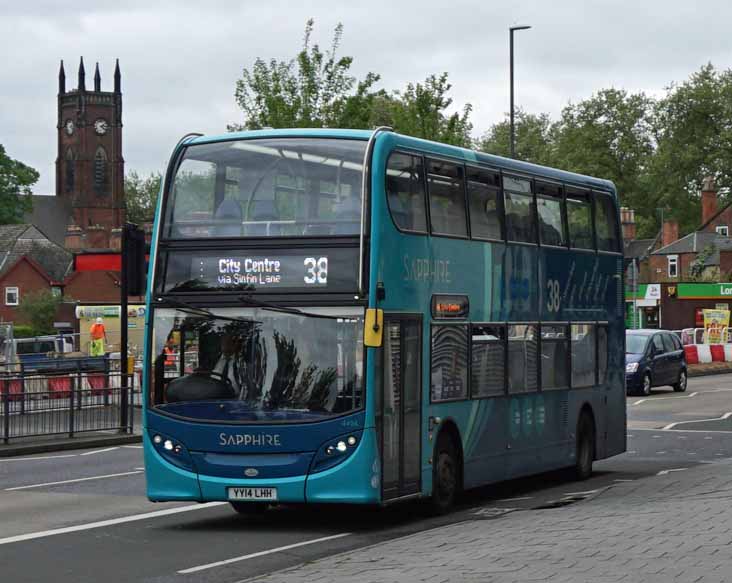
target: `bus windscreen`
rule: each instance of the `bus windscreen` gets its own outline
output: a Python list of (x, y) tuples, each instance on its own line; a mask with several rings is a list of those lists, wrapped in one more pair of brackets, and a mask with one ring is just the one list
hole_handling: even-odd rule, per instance
[(360, 234), (362, 170), (366, 141), (346, 139), (281, 138), (240, 140), (188, 146), (177, 170), (166, 206), (163, 237), (169, 239), (264, 237), (316, 237)]

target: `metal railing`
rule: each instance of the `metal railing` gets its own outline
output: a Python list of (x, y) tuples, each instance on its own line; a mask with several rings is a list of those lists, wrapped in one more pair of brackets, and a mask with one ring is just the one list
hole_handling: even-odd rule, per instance
[(121, 388), (121, 372), (112, 370), (107, 365), (104, 370), (85, 370), (78, 366), (73, 370), (39, 372), (20, 370), (0, 373), (0, 431), (3, 443), (8, 444), (11, 439), (60, 435), (72, 437), (80, 433), (100, 431), (117, 431), (123, 433), (132, 433), (134, 429), (134, 407), (139, 390), (139, 373), (128, 374), (128, 388)]

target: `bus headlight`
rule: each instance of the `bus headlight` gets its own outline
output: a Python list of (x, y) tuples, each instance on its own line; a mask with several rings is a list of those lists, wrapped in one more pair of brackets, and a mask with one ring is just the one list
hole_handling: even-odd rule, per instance
[(195, 471), (192, 458), (188, 451), (182, 443), (176, 439), (156, 432), (153, 433), (151, 440), (155, 449), (165, 460), (174, 465), (190, 471)]
[(349, 457), (356, 449), (361, 438), (362, 432), (358, 431), (337, 437), (327, 442), (320, 447), (315, 456), (311, 465), (311, 473), (322, 471), (334, 466), (340, 463)]

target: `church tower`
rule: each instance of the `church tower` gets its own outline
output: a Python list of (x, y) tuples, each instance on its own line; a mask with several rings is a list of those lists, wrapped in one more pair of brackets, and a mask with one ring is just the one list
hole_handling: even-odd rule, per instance
[(97, 62), (93, 80), (93, 89), (88, 90), (86, 86), (86, 73), (82, 56), (79, 66), (77, 88), (67, 91), (64, 66), (61, 60), (58, 82), (58, 153), (56, 161), (56, 195), (67, 200), (72, 208), (70, 227), (89, 235), (91, 230), (102, 236), (98, 243), (89, 242), (89, 247), (107, 247), (112, 229), (121, 227), (124, 221), (124, 160), (122, 154), (122, 109), (121, 76), (118, 59), (115, 66), (113, 91), (102, 91), (100, 70)]

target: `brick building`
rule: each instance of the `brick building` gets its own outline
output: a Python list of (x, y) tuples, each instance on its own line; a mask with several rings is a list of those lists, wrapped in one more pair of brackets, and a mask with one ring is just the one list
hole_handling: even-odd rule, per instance
[(717, 190), (712, 179), (706, 178), (701, 193), (702, 212), (700, 228), (681, 238), (676, 220), (665, 220), (656, 238), (640, 240), (635, 239), (634, 212), (625, 208), (621, 212), (628, 269), (626, 273), (626, 296), (627, 322), (629, 326), (677, 329), (703, 326), (703, 308), (730, 308), (731, 303), (732, 277), (732, 205), (719, 208)]
[(119, 272), (73, 272), (73, 254), (85, 251), (113, 251), (121, 249), (121, 235), (125, 217), (124, 188), (124, 161), (122, 153), (122, 108), (121, 75), (118, 61), (115, 66), (112, 91), (103, 91), (100, 69), (97, 63), (91, 88), (87, 88), (85, 66), (81, 58), (76, 88), (67, 90), (65, 68), (62, 60), (58, 74), (57, 123), (56, 192), (54, 196), (33, 196), (33, 211), (26, 216), (27, 225), (0, 225), (0, 320), (21, 321), (16, 306), (28, 292), (47, 289), (83, 304), (119, 304)]

